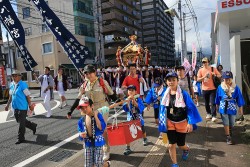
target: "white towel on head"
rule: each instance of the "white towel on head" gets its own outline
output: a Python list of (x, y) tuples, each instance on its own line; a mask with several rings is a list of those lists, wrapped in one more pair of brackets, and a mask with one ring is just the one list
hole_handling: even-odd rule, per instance
[[(185, 104), (183, 96), (182, 91), (179, 85), (178, 84), (176, 94), (175, 107), (186, 107), (186, 104)], [(163, 96), (161, 103), (161, 105), (168, 106), (169, 106), (170, 98), (170, 88), (168, 87)]]

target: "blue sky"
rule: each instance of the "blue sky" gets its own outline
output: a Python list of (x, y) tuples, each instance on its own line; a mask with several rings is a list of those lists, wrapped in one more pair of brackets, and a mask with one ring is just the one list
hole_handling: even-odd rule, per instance
[[(210, 36), (211, 30), (211, 13), (215, 12), (216, 8), (217, 0), (205, 0), (207, 1), (201, 0), (191, 0), (193, 7), (197, 17), (200, 32), (201, 40), (201, 44), (203, 49), (203, 53), (207, 54), (211, 54), (211, 40)], [(192, 43), (196, 43), (196, 47), (197, 46), (197, 42), (196, 37), (195, 30), (193, 27), (193, 23), (191, 20), (186, 26), (186, 30), (191, 30), (187, 32), (187, 45), (188, 51), (191, 51)], [(176, 48), (178, 43), (180, 45), (180, 27), (176, 17), (175, 19), (174, 17), (175, 23), (175, 32)], [(176, 9), (176, 11), (178, 11), (176, 2), (178, 2), (178, 0), (164, 0), (168, 7)], [(188, 8), (184, 7), (183, 8), (184, 12), (188, 13), (189, 12)], [(182, 0), (182, 3), (185, 4), (187, 0)]]

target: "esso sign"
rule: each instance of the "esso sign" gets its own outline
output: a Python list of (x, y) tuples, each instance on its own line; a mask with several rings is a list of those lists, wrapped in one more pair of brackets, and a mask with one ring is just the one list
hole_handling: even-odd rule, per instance
[(249, 8), (250, 8), (250, 0), (219, 0), (217, 6), (218, 4), (218, 12), (220, 13), (233, 11), (238, 10)]
[(229, 8), (237, 6), (240, 6), (246, 4), (250, 4), (250, 0), (231, 0), (227, 1), (222, 1), (221, 4), (222, 9)]

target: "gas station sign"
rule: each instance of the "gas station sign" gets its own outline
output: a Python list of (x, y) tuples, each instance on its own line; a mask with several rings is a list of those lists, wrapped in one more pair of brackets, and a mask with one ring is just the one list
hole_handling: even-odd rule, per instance
[(217, 6), (218, 4), (218, 12), (220, 13), (229, 12), (233, 11), (238, 10), (249, 8), (250, 8), (250, 0), (219, 0)]

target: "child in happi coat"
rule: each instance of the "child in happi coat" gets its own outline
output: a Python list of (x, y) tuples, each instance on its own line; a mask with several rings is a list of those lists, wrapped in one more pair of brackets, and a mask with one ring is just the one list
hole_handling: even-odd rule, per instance
[(236, 117), (237, 112), (237, 108), (240, 115), (243, 115), (243, 105), (245, 104), (244, 99), (241, 92), (239, 87), (233, 82), (233, 76), (232, 72), (228, 71), (227, 71), (223, 73), (222, 77), (224, 80), (218, 88), (216, 94), (215, 103), (218, 110), (221, 115), (221, 117), (223, 122), (226, 138), (227, 144), (231, 145), (232, 143), (233, 145), (232, 138), (232, 129), (234, 125)]
[(178, 167), (177, 161), (176, 150), (176, 145), (183, 150), (182, 159), (187, 161), (190, 149), (186, 142), (185, 143), (186, 134), (192, 132), (196, 128), (195, 124), (202, 121), (202, 119), (193, 101), (190, 96), (186, 91), (182, 90), (178, 84), (178, 76), (175, 72), (171, 72), (166, 75), (166, 80), (168, 87), (163, 96), (161, 101), (159, 121), (159, 131), (163, 133), (167, 133), (168, 137), (169, 143), (168, 147), (170, 156), (172, 161), (172, 167)]
[(197, 75), (194, 75), (193, 86), (194, 93), (194, 97), (196, 104), (197, 107), (199, 107), (199, 102), (198, 97), (201, 95), (200, 82), (197, 82)]
[(87, 97), (83, 97), (80, 101), (78, 106), (77, 109), (81, 110), (81, 115), (85, 115), (78, 121), (78, 129), (80, 140), (84, 140), (84, 146), (85, 157), (84, 166), (87, 167), (91, 167), (95, 166), (96, 167), (106, 167), (110, 166), (110, 162), (108, 161), (104, 162), (103, 159), (103, 146), (105, 145), (105, 141), (103, 135), (104, 131), (106, 127), (106, 124), (101, 113), (97, 110), (93, 112), (93, 101)]
[[(136, 94), (136, 86), (132, 85), (129, 85), (127, 88), (128, 95), (127, 102), (126, 101), (123, 105), (123, 108), (125, 112), (128, 112), (127, 119), (127, 121), (136, 120), (140, 119), (142, 131), (143, 133), (143, 145), (146, 146), (147, 144), (146, 132), (145, 131), (143, 115), (144, 109), (145, 108), (143, 102), (141, 98), (135, 98)], [(130, 148), (130, 144), (127, 144), (125, 151), (124, 150), (124, 155), (128, 155), (132, 153), (132, 151)]]
[[(153, 103), (154, 112), (155, 122), (158, 126), (159, 122), (159, 113), (160, 101), (166, 89), (166, 88), (163, 84), (163, 82), (161, 78), (159, 77), (157, 77), (154, 82), (153, 86), (149, 91), (146, 97), (145, 101), (147, 104), (147, 108), (149, 112), (150, 108), (150, 104)], [(159, 139), (162, 139), (162, 137), (163, 136), (159, 135)]]

